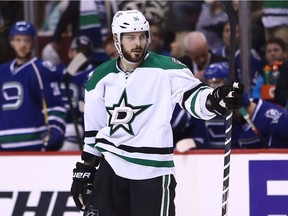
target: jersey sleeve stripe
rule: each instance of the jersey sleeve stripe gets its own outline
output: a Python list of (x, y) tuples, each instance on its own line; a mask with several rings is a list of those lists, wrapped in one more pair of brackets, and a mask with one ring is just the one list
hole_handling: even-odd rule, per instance
[(93, 130), (91, 131), (86, 131), (84, 132), (84, 136), (88, 138), (89, 137), (96, 137), (96, 136), (98, 132), (99, 131)]

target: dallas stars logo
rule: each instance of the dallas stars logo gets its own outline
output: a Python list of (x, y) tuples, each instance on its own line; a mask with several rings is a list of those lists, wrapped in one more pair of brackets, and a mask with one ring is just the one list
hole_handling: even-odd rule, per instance
[(152, 105), (152, 104), (148, 105), (138, 106), (133, 106), (127, 102), (126, 88), (122, 94), (119, 100), (118, 104), (115, 104), (111, 107), (106, 107), (106, 109), (109, 115), (109, 119), (110, 135), (111, 135), (121, 128), (125, 130), (127, 132), (132, 135), (134, 135), (134, 133), (131, 124), (134, 121), (135, 117)]

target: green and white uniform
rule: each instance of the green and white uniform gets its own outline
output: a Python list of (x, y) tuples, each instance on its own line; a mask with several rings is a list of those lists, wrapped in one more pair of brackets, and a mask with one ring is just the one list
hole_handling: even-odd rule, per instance
[(208, 111), (205, 106), (206, 98), (213, 89), (194, 78), (190, 70), (174, 58), (154, 54), (148, 52), (142, 64), (131, 73), (121, 71), (117, 64), (117, 60), (113, 59), (99, 66), (94, 72), (86, 87), (85, 98), (84, 118), (85, 122), (85, 142), (84, 151), (98, 156), (103, 155), (117, 175), (129, 179), (146, 179), (171, 174), (175, 174), (173, 158), (173, 143), (172, 130), (170, 124), (170, 120), (176, 103), (178, 103), (194, 117), (206, 120), (215, 117), (215, 114)]

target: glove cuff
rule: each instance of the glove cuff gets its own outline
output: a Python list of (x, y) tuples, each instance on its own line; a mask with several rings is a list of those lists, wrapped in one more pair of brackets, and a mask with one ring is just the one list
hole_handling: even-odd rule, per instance
[(207, 96), (207, 99), (205, 105), (207, 110), (218, 115), (222, 116), (226, 114), (227, 111), (228, 110), (220, 105), (220, 100), (214, 96), (216, 90), (217, 92), (217, 89), (216, 88), (212, 93)]
[(95, 167), (91, 165), (89, 165), (79, 162), (77, 162), (76, 165), (76, 169), (91, 170), (91, 171), (95, 169)]
[(214, 112), (213, 108), (212, 107), (212, 101), (210, 100), (213, 100), (213, 97), (211, 92), (207, 97), (205, 105), (208, 111), (213, 112)]

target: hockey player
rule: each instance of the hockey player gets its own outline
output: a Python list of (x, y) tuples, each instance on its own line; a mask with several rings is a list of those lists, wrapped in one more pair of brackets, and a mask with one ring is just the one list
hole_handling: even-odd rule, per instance
[[(208, 141), (199, 146), (201, 148), (208, 148), (212, 149), (216, 148), (224, 148), (225, 142), (225, 130), (226, 126), (225, 119), (221, 116), (216, 116), (215, 118), (208, 120), (204, 121), (206, 134), (206, 140)], [(205, 71), (204, 75), (205, 81), (208, 85), (215, 89), (220, 86), (227, 84), (227, 82), (229, 71), (229, 66), (228, 62), (218, 62), (220, 63), (215, 63), (208, 66)], [(238, 141), (239, 130), (242, 125), (237, 122), (233, 122), (231, 141), (231, 148), (239, 148)]]
[[(150, 41), (150, 26), (143, 14), (136, 10), (128, 10), (126, 11), (118, 11), (113, 18), (112, 29), (115, 45), (120, 55), (119, 59), (112, 59), (97, 67), (86, 87), (85, 96), (84, 118), (85, 132), (85, 143), (82, 155), (83, 163), (78, 162), (74, 171), (71, 191), (76, 204), (81, 210), (85, 210), (84, 215), (135, 216), (160, 215), (175, 216), (175, 208), (174, 201), (176, 184), (173, 157), (173, 141), (170, 121), (174, 107), (177, 103), (194, 117), (204, 119), (211, 119), (217, 114), (222, 115), (226, 113), (227, 109), (236, 109), (242, 106), (243, 92), (243, 85), (238, 83), (221, 87), (214, 90), (194, 77), (189, 69), (174, 58), (154, 54), (146, 51)], [(99, 166), (97, 175), (95, 166)]]
[[(71, 43), (68, 53), (68, 55), (71, 60), (70, 64), (74, 64), (74, 67), (79, 67), (74, 69), (74, 74), (69, 70), (69, 65), (64, 69), (62, 74), (61, 74), (63, 82), (62, 82), (60, 87), (63, 101), (67, 110), (65, 139), (63, 147), (62, 146), (61, 151), (74, 150), (78, 150), (82, 149), (83, 137), (83, 110), (79, 109), (84, 102), (84, 94), (85, 86), (87, 82), (89, 75), (94, 69), (89, 57), (91, 53), (92, 49), (92, 43), (90, 39), (86, 36), (82, 35), (74, 38)], [(79, 52), (83, 54), (85, 58), (84, 60), (79, 60), (78, 56)]]
[(260, 99), (254, 99), (256, 100), (246, 102), (245, 108), (250, 118), (253, 122), (258, 132), (253, 131), (251, 125), (245, 122), (240, 133), (239, 138), (239, 144), (241, 148), (288, 148), (288, 135), (287, 131), (288, 123), (288, 118), (287, 114), (283, 108), (278, 105), (268, 101)]
[(15, 52), (16, 56), (14, 60), (8, 62), (1, 65), (0, 70), (1, 77), (0, 82), (0, 87), (1, 91), (0, 96), (0, 151), (8, 150), (12, 151), (25, 150), (58, 150), (61, 146), (64, 140), (65, 124), (65, 115), (66, 111), (61, 100), (59, 87), (57, 78), (56, 67), (48, 62), (44, 62), (33, 55), (35, 43), (36, 31), (34, 27), (30, 22), (20, 21), (14, 24), (10, 30), (10, 43)]

